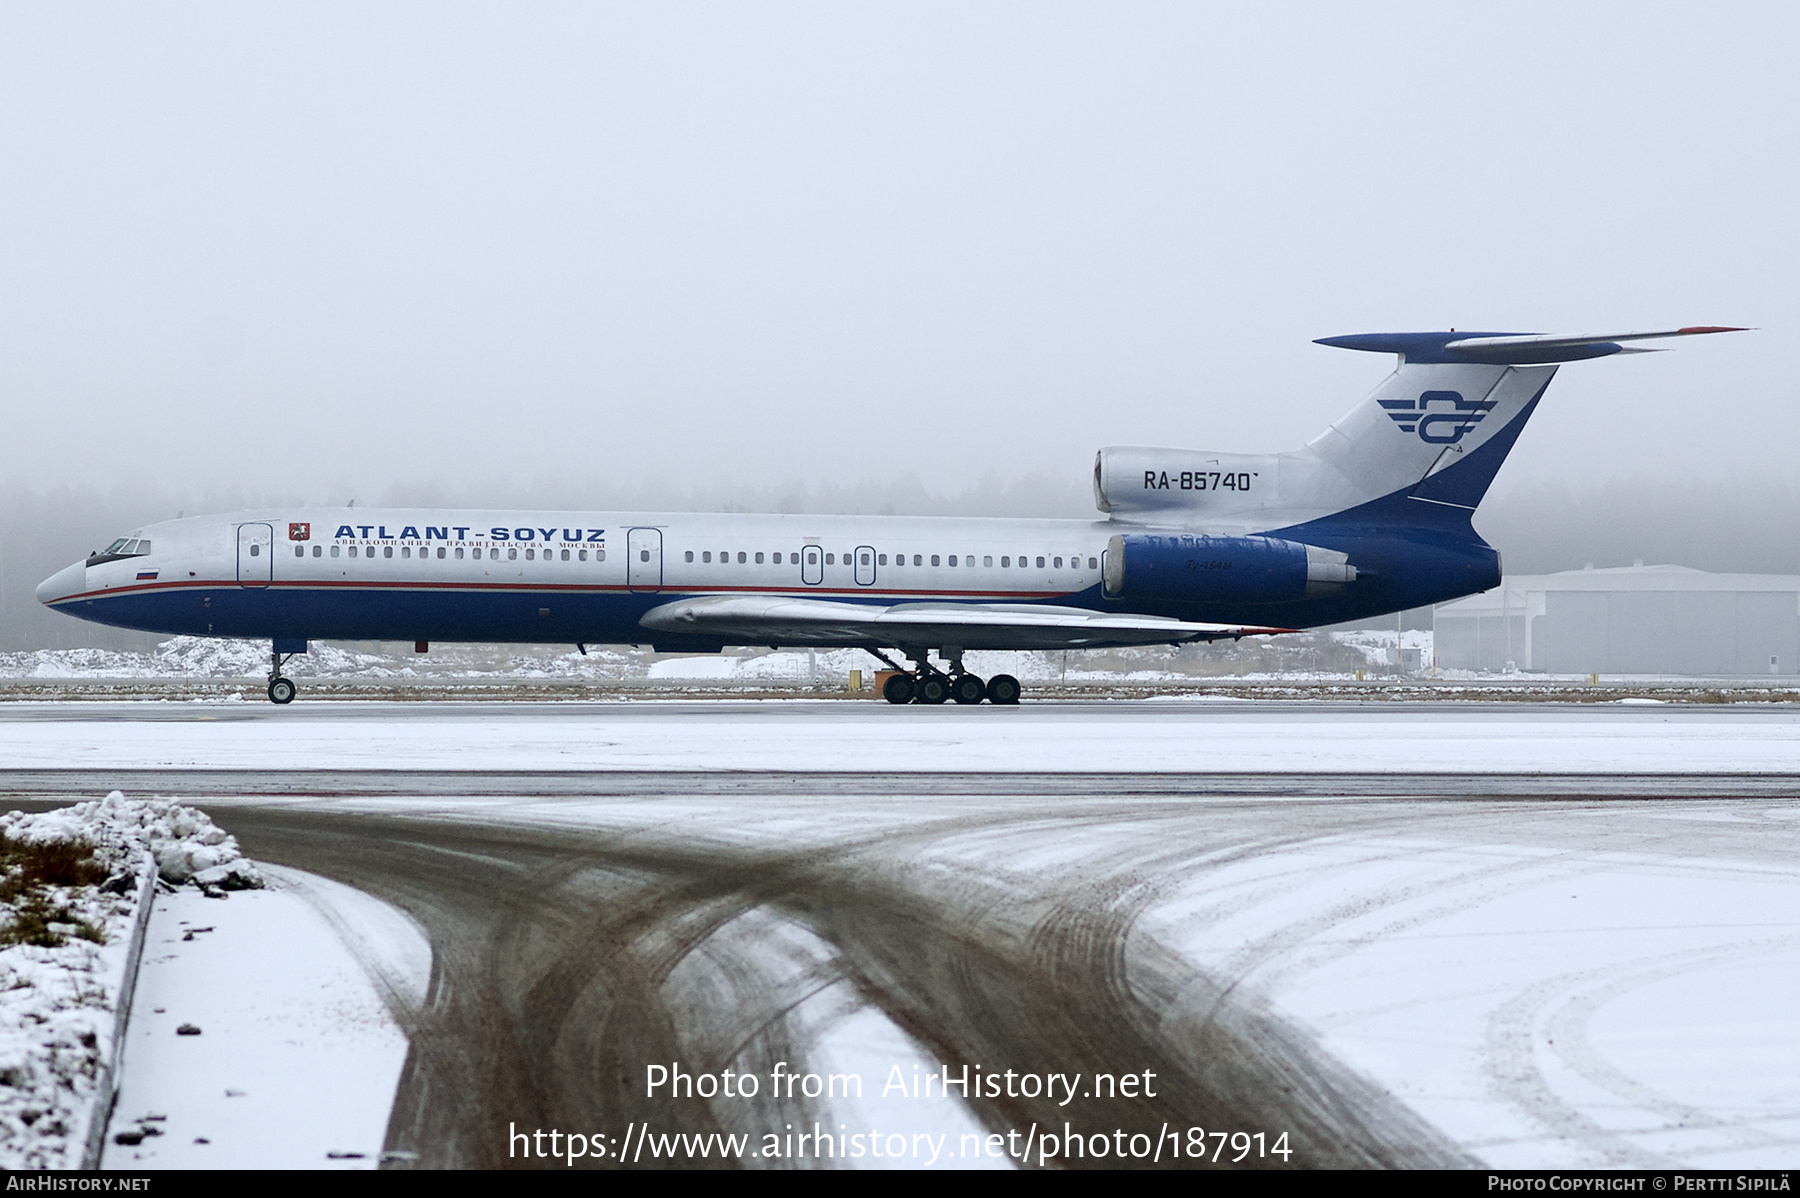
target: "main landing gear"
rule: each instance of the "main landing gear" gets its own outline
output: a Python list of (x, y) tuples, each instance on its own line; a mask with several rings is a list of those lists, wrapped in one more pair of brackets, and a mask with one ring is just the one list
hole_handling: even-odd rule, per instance
[(295, 654), (276, 651), (271, 653), (271, 664), (267, 692), (270, 701), (279, 705), (284, 705), (293, 701), (297, 693), (297, 689), (293, 681), (281, 674), (281, 665)]
[(1002, 673), (986, 681), (964, 669), (962, 649), (946, 648), (938, 651), (947, 664), (947, 671), (938, 668), (929, 661), (929, 650), (902, 649), (915, 668), (907, 672), (880, 651), (869, 650), (894, 672), (883, 685), (883, 697), (890, 703), (899, 705), (912, 703), (938, 705), (950, 700), (960, 705), (976, 705), (986, 701), (995, 705), (1017, 705), (1022, 688), (1016, 678)]

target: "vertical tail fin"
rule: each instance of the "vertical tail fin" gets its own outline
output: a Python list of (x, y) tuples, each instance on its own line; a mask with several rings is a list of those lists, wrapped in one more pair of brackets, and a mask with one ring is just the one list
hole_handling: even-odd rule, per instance
[(1627, 352), (1652, 352), (1620, 345), (1624, 341), (1738, 330), (1709, 326), (1647, 333), (1570, 337), (1493, 333), (1372, 334), (1322, 339), (1318, 344), (1399, 355), (1399, 367), (1365, 400), (1305, 448), (1327, 469), (1318, 481), (1322, 506), (1334, 499), (1348, 506), (1402, 493), (1411, 498), (1474, 510), (1480, 502), (1561, 363)]
[(1562, 363), (1624, 352), (1653, 352), (1621, 346), (1622, 341), (1736, 330), (1707, 327), (1601, 337), (1565, 337), (1488, 333), (1373, 334), (1323, 339), (1321, 345), (1397, 354), (1400, 365), (1363, 401), (1300, 450), (1278, 454), (1238, 454), (1141, 446), (1107, 446), (1095, 459), (1095, 503), (1115, 521), (1187, 527), (1227, 536), (1287, 529), (1326, 520), (1434, 526), (1468, 522)]

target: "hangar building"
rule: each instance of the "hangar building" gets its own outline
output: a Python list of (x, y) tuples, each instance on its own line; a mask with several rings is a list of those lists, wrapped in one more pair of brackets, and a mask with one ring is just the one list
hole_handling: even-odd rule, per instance
[(1434, 615), (1436, 666), (1500, 672), (1511, 662), (1520, 670), (1562, 674), (1606, 673), (1705, 676), (1792, 676), (1800, 672), (1800, 576), (1711, 573), (1677, 565), (1589, 569), (1534, 576), (1510, 576), (1495, 590), (1439, 606)]

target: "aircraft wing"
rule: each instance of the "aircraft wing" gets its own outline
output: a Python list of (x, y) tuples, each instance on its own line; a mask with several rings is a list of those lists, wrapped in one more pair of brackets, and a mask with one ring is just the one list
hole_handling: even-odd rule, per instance
[(963, 649), (1030, 649), (1073, 648), (1208, 641), (1291, 630), (1284, 628), (1190, 622), (1164, 617), (1108, 612), (1069, 607), (1011, 603), (965, 604), (922, 602), (876, 605), (780, 596), (711, 596), (680, 600), (654, 608), (641, 618), (640, 624), (655, 631), (723, 640), (730, 643), (781, 645), (865, 645), (887, 647), (952, 645)]

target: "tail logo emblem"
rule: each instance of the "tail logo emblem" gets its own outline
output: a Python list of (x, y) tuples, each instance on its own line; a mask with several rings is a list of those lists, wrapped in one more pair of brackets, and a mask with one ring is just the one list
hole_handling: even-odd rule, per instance
[(1416, 404), (1409, 400), (1379, 400), (1380, 404), (1404, 433), (1416, 432), (1423, 441), (1434, 444), (1454, 444), (1483, 420), (1488, 412), (1496, 406), (1495, 401), (1467, 400), (1458, 391), (1432, 390), (1421, 393)]

